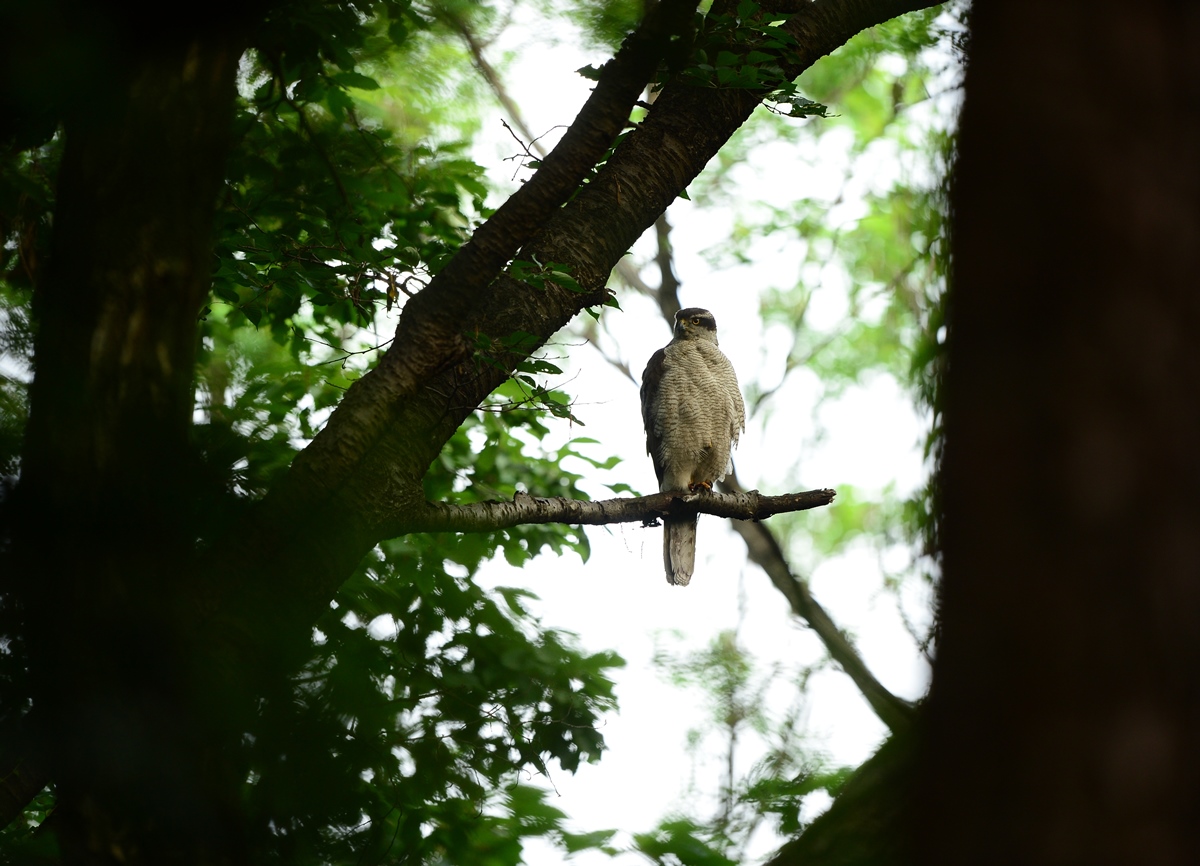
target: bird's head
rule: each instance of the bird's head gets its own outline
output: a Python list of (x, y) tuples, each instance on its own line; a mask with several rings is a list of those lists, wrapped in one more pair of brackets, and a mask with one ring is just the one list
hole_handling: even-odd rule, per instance
[(679, 311), (675, 314), (674, 337), (679, 340), (688, 339), (699, 339), (717, 342), (715, 317), (707, 310), (700, 308), (686, 308)]

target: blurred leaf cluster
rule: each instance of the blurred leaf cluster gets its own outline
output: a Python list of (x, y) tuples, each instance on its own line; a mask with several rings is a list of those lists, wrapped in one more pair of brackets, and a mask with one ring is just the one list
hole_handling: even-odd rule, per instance
[[(743, 647), (735, 631), (723, 631), (714, 636), (700, 652), (669, 648), (659, 643), (653, 663), (671, 683), (699, 691), (708, 711), (688, 732), (689, 745), (697, 764), (716, 742), (721, 758), (723, 780), (714, 811), (704, 816), (696, 805), (667, 815), (654, 830), (634, 837), (635, 849), (657, 863), (683, 863), (691, 866), (745, 862), (751, 837), (766, 823), (779, 835), (794, 837), (806, 827), (803, 810), (806, 798), (817, 792), (836, 795), (854, 768), (831, 768), (824, 757), (802, 734), (807, 680), (819, 667), (789, 667), (787, 661), (775, 661), (766, 667)], [(791, 692), (795, 701), (783, 713), (773, 713), (766, 698), (768, 691), (782, 686)], [(688, 803), (708, 805), (698, 785), (684, 799)], [(738, 773), (746, 750), (758, 754), (748, 771)]]
[(727, 11), (710, 10), (704, 18), (691, 62), (680, 71), (682, 80), (701, 87), (741, 88), (765, 91), (764, 101), (776, 105), (775, 111), (790, 117), (826, 116), (827, 106), (801, 95), (796, 82), (781, 68), (796, 55), (797, 45), (796, 39), (780, 27), (787, 16), (766, 12), (755, 0), (740, 0)]
[(343, 587), (330, 611), (318, 622), (312, 656), (289, 694), (265, 703), (249, 745), (255, 774), (246, 792), (250, 812), (267, 820), (277, 836), (271, 847), (287, 862), (377, 862), (402, 853), (416, 862), (520, 862), (522, 838), (564, 834), (562, 814), (544, 803), (544, 792), (519, 783), (521, 771), (551, 774), (551, 761), (569, 772), (602, 754), (601, 715), (616, 706), (608, 671), (623, 662), (612, 653), (584, 654), (565, 633), (543, 629), (526, 608), (527, 593), (510, 588), (487, 593), (468, 578), (480, 561), (475, 550), (460, 551), (434, 536), (411, 536), (390, 542)]

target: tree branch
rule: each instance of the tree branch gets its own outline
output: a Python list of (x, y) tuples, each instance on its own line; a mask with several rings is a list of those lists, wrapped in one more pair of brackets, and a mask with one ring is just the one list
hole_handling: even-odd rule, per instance
[(823, 489), (775, 496), (763, 495), (757, 491), (730, 493), (695, 493), (689, 494), (661, 493), (635, 498), (624, 497), (597, 501), (578, 500), (561, 497), (537, 497), (521, 492), (510, 501), (487, 501), (462, 505), (428, 503), (424, 513), (397, 523), (393, 531), (397, 535), (415, 532), (485, 532), (526, 524), (561, 523), (599, 525), (639, 521), (650, 525), (666, 515), (707, 514), (744, 521), (758, 521), (776, 514), (811, 509), (829, 504), (835, 496), (835, 490)]
[[(892, 732), (900, 732), (910, 727), (915, 717), (915, 709), (911, 703), (893, 694), (876, 679), (850, 640), (813, 596), (806, 581), (793, 573), (777, 540), (769, 528), (756, 522), (734, 521), (732, 526), (744, 540), (750, 560), (763, 569), (775, 586), (786, 598), (794, 614), (807, 623), (824, 645), (830, 656), (852, 680), (877, 716)], [(736, 478), (731, 485), (728, 481), (722, 487), (735, 488)]]
[(658, 290), (655, 294), (662, 314), (669, 328), (674, 328), (674, 316), (681, 308), (678, 292), (680, 287), (680, 282), (673, 269), (673, 250), (670, 243), (670, 236), (671, 227), (664, 212), (654, 223), (657, 247), (655, 261), (659, 269), (660, 279)]
[[(564, 263), (583, 292), (548, 284), (540, 288), (498, 273), (503, 256), (479, 256), (465, 248), (458, 254), (474, 262), (464, 282), (449, 278), (462, 269), (449, 263), (430, 286), (406, 304), (396, 342), (377, 368), (354, 384), (321, 433), (274, 486), (251, 523), (227, 541), (237, 552), (237, 574), (229, 574), (235, 593), (269, 598), (275, 615), (299, 625), (326, 606), (329, 598), (372, 545), (427, 512), (420, 480), (441, 448), (465, 418), (527, 355), (490, 348), (485, 363), (469, 348), (469, 340), (486, 341), (523, 331), (542, 343), (584, 309), (607, 299), (605, 284), (613, 266), (701, 170), (759, 103), (761, 94), (743, 89), (715, 89), (673, 84), (664, 89), (648, 116), (620, 144), (598, 172), (582, 187), (553, 182), (562, 197), (545, 211), (544, 187), (529, 211), (500, 233), (511, 242), (532, 225), (528, 213), (546, 213), (545, 223), (521, 250), (523, 260)], [(929, 4), (920, 0), (851, 0), (807, 5), (786, 24), (802, 46), (788, 74), (797, 74), (864, 28)], [(588, 102), (605, 101), (605, 117), (617, 117), (618, 131), (641, 87), (630, 73), (620, 94), (598, 87)], [(574, 153), (572, 165), (593, 147), (569, 133), (521, 192), (532, 189), (560, 150)], [(252, 599), (242, 598), (242, 609), (260, 608)], [(509, 219), (502, 208), (487, 224)]]
[[(308, 604), (319, 604), (378, 539), (375, 522), (385, 513), (422, 508), (420, 479), (449, 434), (438, 421), (452, 418), (451, 432), (480, 400), (500, 383), (475, 371), (473, 340), (482, 335), (506, 335), (521, 330), (548, 338), (543, 322), (520, 323), (521, 314), (530, 312), (509, 300), (508, 313), (518, 321), (499, 325), (480, 322), (472, 314), (496, 294), (488, 284), (577, 189), (625, 126), (632, 106), (675, 36), (691, 22), (696, 0), (666, 0), (656, 6), (603, 70), (593, 92), (565, 135), (532, 178), (507, 200), (421, 291), (405, 304), (393, 343), (376, 368), (353, 385), (316, 439), (296, 457), (289, 472), (274, 485), (255, 514), (256, 532), (275, 563), (296, 551), (305, 562), (292, 575), (313, 574), (314, 588), (303, 593)], [(316, 549), (305, 540), (313, 523), (322, 523), (326, 512), (342, 523), (339, 541)], [(470, 388), (469, 404), (455, 395), (464, 376), (488, 383), (482, 395)], [(415, 426), (404, 423), (407, 408), (422, 416)], [(261, 566), (252, 566), (257, 582), (265, 581)], [(452, 395), (454, 403), (440, 403), (439, 395)], [(449, 372), (450, 382), (436, 382)]]
[(483, 53), (484, 47), (465, 18), (452, 9), (447, 8), (440, 10), (452, 27), (457, 31), (467, 47), (476, 68), (512, 121), (514, 125), (529, 142), (528, 146), (537, 152), (538, 156), (544, 158), (547, 154), (545, 147), (541, 144), (526, 123), (519, 107), (508, 92), (499, 73), (486, 58)]

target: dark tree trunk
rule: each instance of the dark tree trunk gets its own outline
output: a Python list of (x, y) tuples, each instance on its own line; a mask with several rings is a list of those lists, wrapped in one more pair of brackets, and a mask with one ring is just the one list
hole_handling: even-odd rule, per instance
[(1200, 863), (1200, 370), (1200, 7), (1189, 2), (980, 2), (976, 4), (954, 209), (955, 264), (946, 402), (944, 629), (935, 666), (927, 747), (929, 787), (921, 803), (925, 850), (918, 862), (944, 864), (1127, 863), (1141, 866)]
[(223, 862), (239, 848), (233, 804), (213, 792), (233, 792), (223, 743), (212, 740), (213, 726), (194, 723), (211, 704), (199, 690), (195, 655), (184, 627), (197, 579), (194, 569), (195, 466), (189, 450), (197, 314), (209, 286), (212, 215), (227, 150), (234, 77), (240, 50), (226, 38), (205, 38), (187, 42), (158, 39), (138, 57), (135, 45), (114, 45), (92, 76), (89, 99), (68, 108), (50, 268), (37, 294), (36, 374), (17, 502), (14, 549), (26, 612), (41, 757), (57, 784), (59, 806), (53, 822), (72, 863)]

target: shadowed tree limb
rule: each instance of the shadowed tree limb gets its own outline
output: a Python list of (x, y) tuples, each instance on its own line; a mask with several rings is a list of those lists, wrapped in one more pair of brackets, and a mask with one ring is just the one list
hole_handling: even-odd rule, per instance
[[(447, 12), (447, 19), (462, 38), (477, 70), (509, 117), (517, 131), (526, 138), (520, 145), (544, 159), (549, 152), (526, 122), (520, 108), (509, 92), (500, 73), (483, 55), (484, 45), (464, 17)], [(635, 289), (647, 295), (653, 295), (654, 291), (641, 279), (638, 269), (627, 257), (622, 257), (614, 268), (621, 280)], [(659, 220), (665, 220), (665, 213)]]
[(661, 312), (669, 327), (673, 328), (674, 316), (681, 308), (678, 296), (680, 282), (673, 269), (673, 251), (670, 241), (671, 227), (664, 212), (655, 222), (656, 251), (655, 260), (660, 276), (660, 285), (655, 295), (660, 307)]

